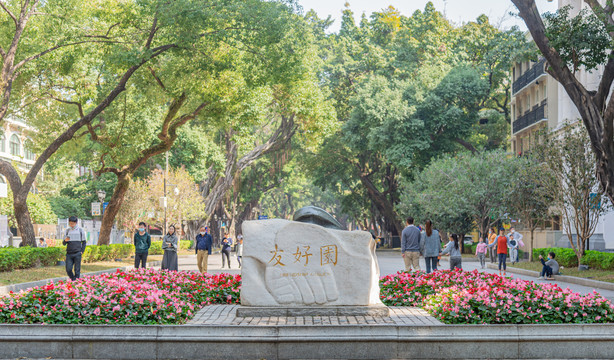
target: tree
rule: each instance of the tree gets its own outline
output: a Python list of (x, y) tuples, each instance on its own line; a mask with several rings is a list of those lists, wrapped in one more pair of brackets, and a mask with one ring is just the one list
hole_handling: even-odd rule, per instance
[[(570, 244), (576, 255), (580, 265), (582, 257), (585, 253), (587, 242), (594, 233), (600, 217), (610, 209), (610, 201), (602, 196), (602, 190), (599, 182), (595, 176), (595, 156), (590, 147), (587, 133), (582, 127), (568, 125), (558, 133), (554, 135), (542, 149), (543, 157), (553, 179), (549, 187), (549, 193), (557, 210), (561, 212), (563, 222)], [(574, 231), (576, 236), (574, 240)]]
[[(117, 222), (120, 227), (129, 231), (134, 231), (139, 222), (143, 221), (162, 228), (164, 224), (164, 208), (160, 201), (164, 194), (164, 170), (155, 169), (145, 180), (138, 179), (132, 182), (130, 187), (126, 193), (125, 198), (117, 217)], [(199, 193), (196, 183), (186, 170), (182, 168), (169, 170), (167, 181), (167, 211), (166, 215), (168, 222), (180, 228), (183, 221), (205, 218), (202, 198)]]
[(403, 202), (407, 207), (413, 201), (417, 201), (424, 216), (429, 216), (451, 227), (456, 231), (467, 229), (469, 223), (473, 223), (471, 227), (476, 226), (482, 236), (487, 233), (489, 228), (509, 212), (510, 206), (514, 199), (514, 186), (521, 166), (517, 158), (509, 157), (506, 153), (499, 151), (473, 153), (461, 153), (455, 156), (446, 156), (434, 161), (419, 174), (412, 185), (414, 197), (404, 197)]
[[(31, 209), (32, 219), (35, 224), (57, 224), (57, 217), (52, 208), (48, 200), (43, 196), (36, 194), (32, 194), (28, 199), (28, 205)], [(8, 223), (10, 227), (16, 227), (17, 223), (15, 215), (13, 211), (13, 206), (12, 202), (13, 198), (11, 193), (9, 190), (7, 198), (0, 198), (0, 212), (7, 215), (8, 219)]]
[[(12, 190), (14, 211), (18, 226), (26, 244), (36, 246), (35, 236), (27, 203), (28, 194), (38, 174), (47, 160), (64, 144), (72, 139), (83, 126), (91, 126), (95, 120), (101, 121), (100, 114), (124, 91), (129, 80), (143, 65), (170, 50), (179, 51), (205, 38), (221, 36), (215, 31), (208, 33), (212, 28), (222, 32), (233, 32), (230, 27), (217, 26), (221, 19), (243, 11), (251, 5), (250, 1), (233, 2), (231, 11), (227, 8), (213, 6), (205, 10), (198, 1), (185, 0), (169, 2), (155, 1), (142, 4), (134, 2), (106, 2), (85, 8), (94, 11), (97, 15), (87, 17), (97, 25), (86, 29), (90, 37), (101, 40), (106, 46), (90, 43), (81, 45), (80, 51), (71, 52), (70, 56), (51, 58), (49, 63), (36, 65), (33, 70), (37, 76), (23, 86), (23, 100), (30, 100), (26, 94), (32, 94), (32, 101), (25, 102), (38, 105), (30, 107), (28, 111), (41, 114), (40, 118), (48, 121), (43, 131), (39, 132), (41, 142), (39, 155), (34, 164), (22, 181), (16, 168), (8, 161), (0, 161), (0, 173), (6, 177)], [(49, 100), (56, 100), (61, 104), (76, 107), (72, 111), (64, 108), (51, 118), (44, 116), (46, 110), (51, 106)], [(83, 13), (81, 6), (67, 6), (66, 11), (79, 15)], [(55, 27), (44, 28), (54, 34)], [(3, 60), (9, 55), (2, 49)], [(34, 4), (30, 0), (20, 4)], [(77, 5), (91, 4), (78, 1)], [(29, 8), (22, 8), (22, 13), (27, 12)], [(8, 12), (3, 1), (3, 10)]]
[(530, 231), (529, 252), (530, 260), (533, 261), (532, 255), (532, 251), (534, 247), (534, 232), (537, 227), (545, 221), (549, 220), (551, 216), (550, 210), (553, 200), (550, 190), (551, 185), (555, 180), (552, 172), (550, 172), (546, 164), (538, 161), (540, 158), (520, 158), (519, 172), (515, 176), (513, 195), (510, 211), (513, 218), (519, 218), (526, 228)]
[[(614, 36), (614, 7), (609, 0), (604, 7), (598, 0), (586, 0), (592, 14), (583, 11), (575, 18), (569, 19), (567, 10), (560, 11), (558, 16), (551, 16), (544, 21), (539, 13), (534, 0), (512, 0), (528, 28), (534, 41), (548, 63), (547, 71), (561, 84), (580, 113), (583, 124), (587, 131), (592, 150), (595, 155), (596, 173), (599, 181), (610, 201), (614, 201), (614, 97), (610, 96), (612, 83), (614, 79), (614, 56), (612, 56), (612, 47)], [(596, 90), (587, 89), (574, 74), (580, 68), (590, 71), (598, 65), (604, 65), (603, 74)]]

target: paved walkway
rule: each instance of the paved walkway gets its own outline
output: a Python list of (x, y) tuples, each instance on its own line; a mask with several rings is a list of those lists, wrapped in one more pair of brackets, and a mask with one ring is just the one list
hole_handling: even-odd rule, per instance
[(445, 325), (422, 309), (409, 307), (390, 307), (391, 312), (389, 317), (367, 316), (305, 316), (255, 317), (236, 317), (235, 313), (239, 305), (212, 305), (205, 307), (198, 312), (193, 319), (188, 322), (188, 325), (221, 325), (254, 326), (294, 326), (313, 325), (324, 326), (329, 325), (333, 326), (344, 325), (391, 325), (414, 326), (434, 326)]

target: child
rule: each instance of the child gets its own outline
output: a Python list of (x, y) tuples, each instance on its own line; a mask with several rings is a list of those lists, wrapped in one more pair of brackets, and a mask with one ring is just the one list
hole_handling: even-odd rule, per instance
[(485, 263), (486, 255), (488, 250), (488, 246), (485, 241), (486, 241), (486, 237), (482, 238), (481, 238), (476, 248), (476, 256), (477, 256), (480, 263), (482, 269), (486, 268), (485, 267)]
[(559, 266), (558, 261), (554, 260), (555, 256), (555, 252), (548, 252), (548, 261), (544, 261), (542, 255), (539, 255), (539, 258), (543, 266), (539, 279), (553, 279), (552, 275), (559, 275)]

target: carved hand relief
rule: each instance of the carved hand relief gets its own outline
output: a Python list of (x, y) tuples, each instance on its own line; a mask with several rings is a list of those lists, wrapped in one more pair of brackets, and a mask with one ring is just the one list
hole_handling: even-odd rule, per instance
[(243, 305), (258, 306), (293, 305), (297, 306), (324, 305), (369, 305), (380, 304), (378, 283), (379, 275), (374, 251), (375, 247), (369, 232), (352, 232), (325, 228), (319, 225), (283, 220), (246, 221), (243, 225), (244, 244), (241, 299)]

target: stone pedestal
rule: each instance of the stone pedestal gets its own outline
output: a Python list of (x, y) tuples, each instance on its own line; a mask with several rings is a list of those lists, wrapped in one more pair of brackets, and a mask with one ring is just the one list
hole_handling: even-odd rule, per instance
[(241, 306), (236, 309), (236, 317), (274, 317), (297, 316), (371, 316), (386, 317), (390, 316), (390, 311), (388, 307), (384, 305), (376, 305), (372, 306), (341, 306), (319, 307), (315, 306), (305, 307), (257, 307)]

